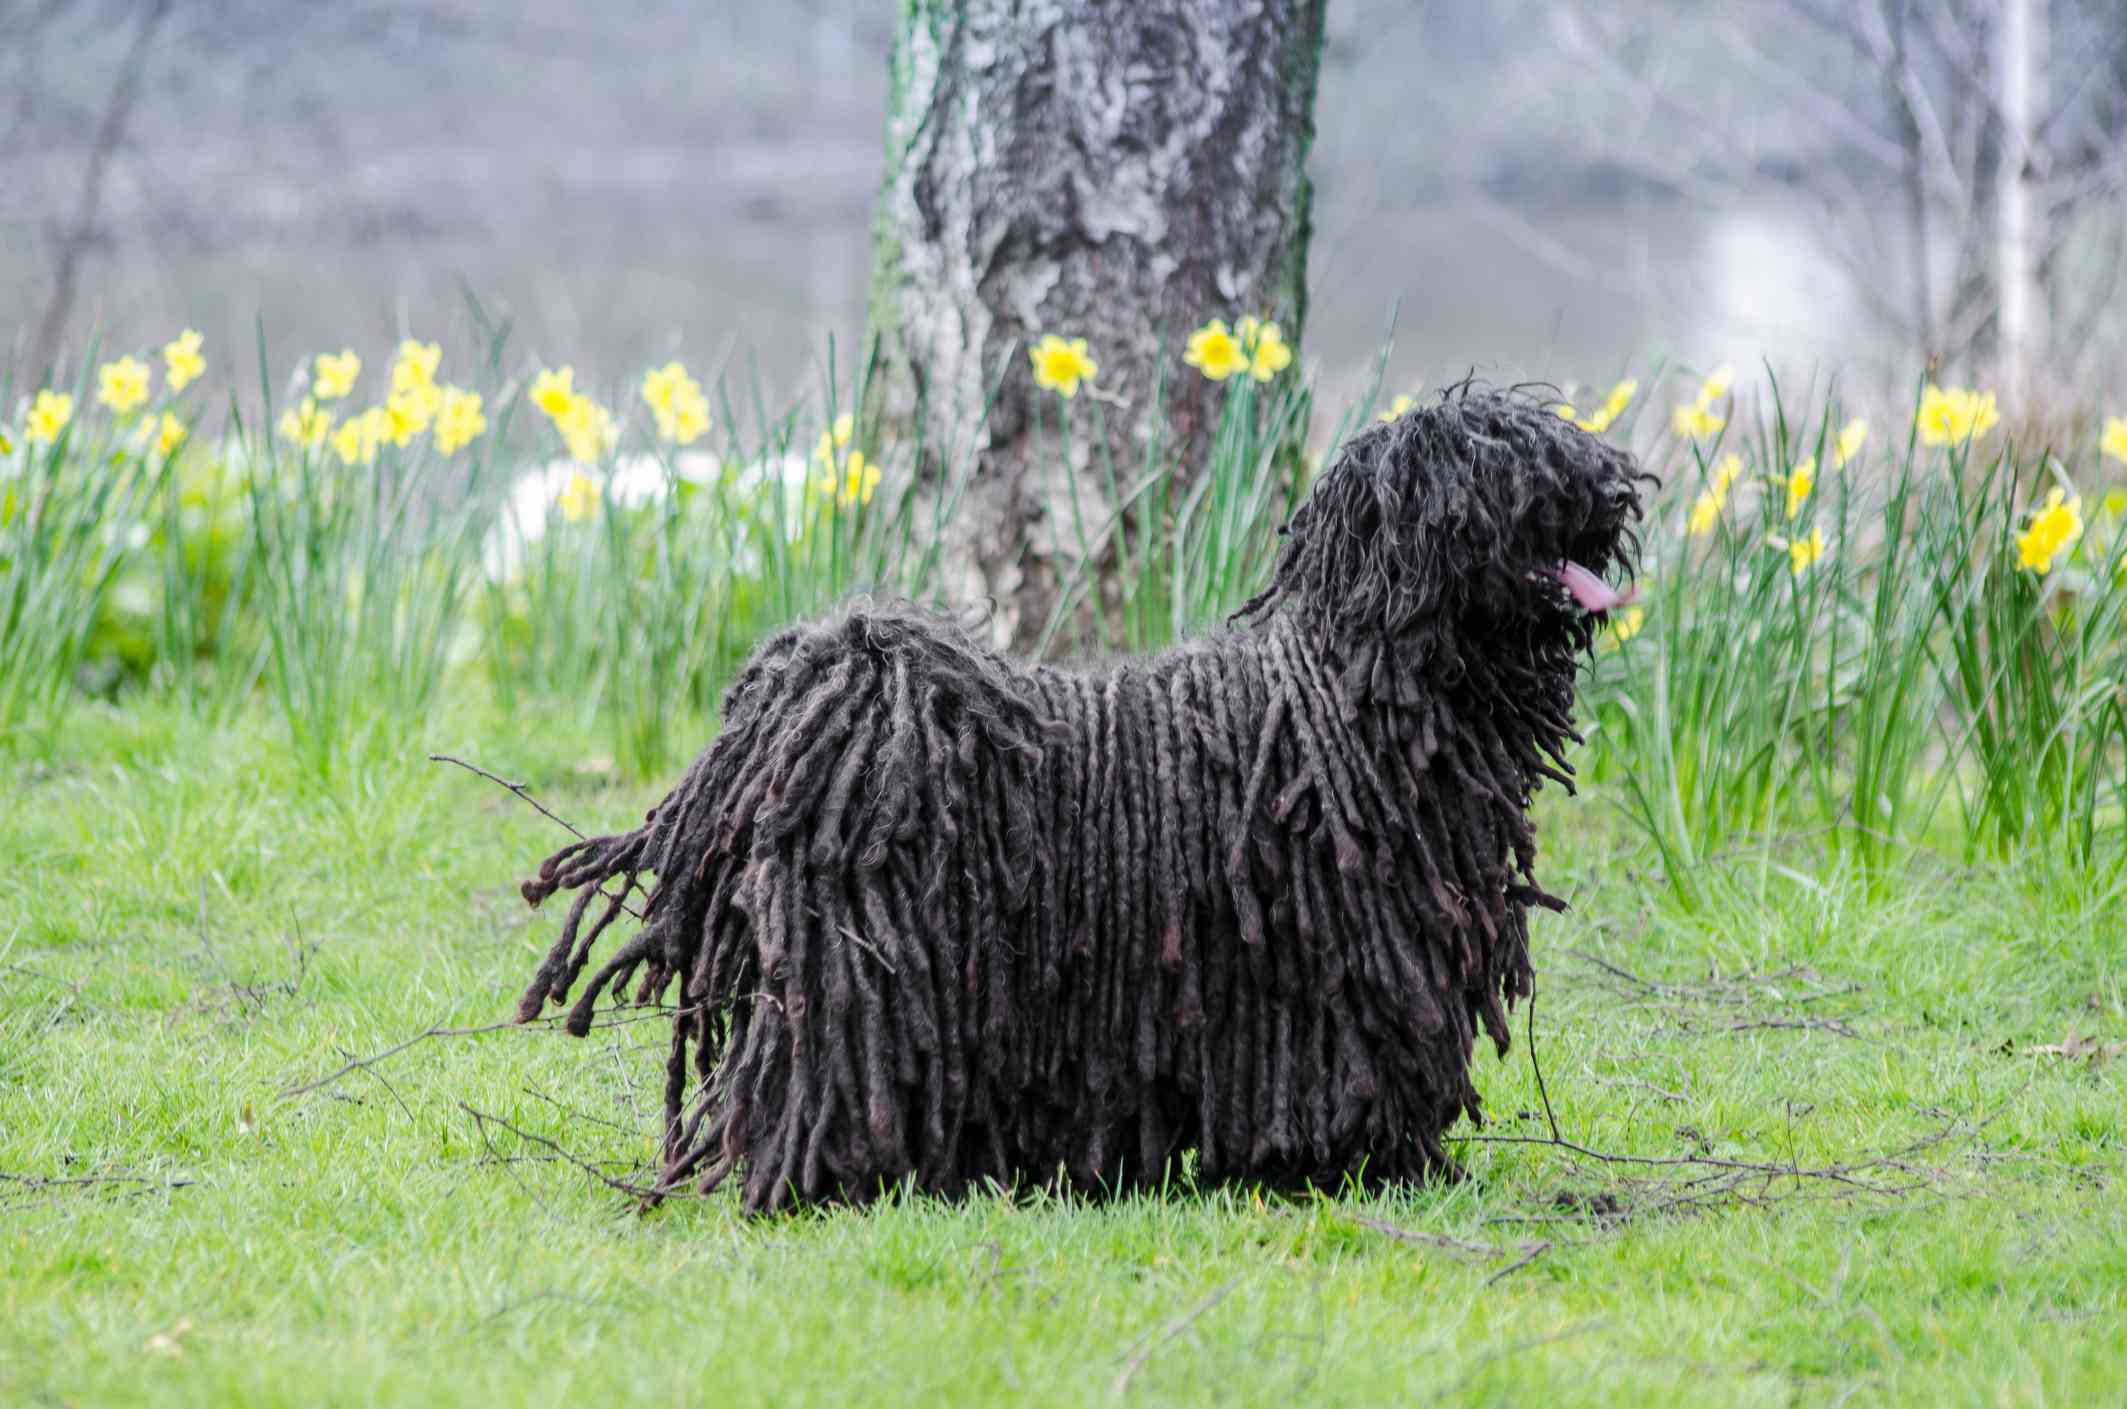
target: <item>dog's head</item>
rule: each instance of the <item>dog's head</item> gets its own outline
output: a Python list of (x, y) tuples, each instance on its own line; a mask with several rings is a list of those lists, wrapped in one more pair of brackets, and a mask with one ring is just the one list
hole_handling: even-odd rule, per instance
[(1460, 659), (1472, 653), (1556, 666), (1590, 645), (1604, 614), (1631, 599), (1608, 580), (1629, 577), (1635, 566), (1642, 474), (1630, 454), (1563, 419), (1532, 394), (1464, 386), (1388, 423), (1371, 425), (1346, 442), (1289, 523), (1272, 587), (1242, 612), (1253, 617), (1277, 607), (1293, 612), (1342, 655), (1378, 659), (1383, 647), (1403, 661), (1459, 671)]

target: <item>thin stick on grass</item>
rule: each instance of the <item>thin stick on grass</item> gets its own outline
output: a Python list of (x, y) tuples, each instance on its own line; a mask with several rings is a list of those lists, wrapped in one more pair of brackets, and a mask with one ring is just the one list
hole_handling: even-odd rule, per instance
[(285, 1100), (296, 1098), (331, 1085), (355, 1071), (367, 1069), (427, 1040), (442, 1037), (474, 1036), (529, 1025), (506, 1021), (476, 1027), (456, 1028), (432, 1026), (402, 1041), (369, 1056), (351, 1059), (337, 1069), (312, 1081), (285, 1088), (278, 1093), (278, 1099)]
[(1488, 1259), (1499, 1256), (1502, 1250), (1494, 1245), (1411, 1229), (1369, 1215), (1348, 1215), (1357, 1225), (1403, 1243), (1470, 1255)]
[(1489, 1287), (1529, 1265), (1554, 1245), (1548, 1239), (1525, 1244), (1521, 1257), (1486, 1278), (1484, 1286)]
[(1155, 1352), (1176, 1338), (1203, 1316), (1220, 1304), (1249, 1274), (1243, 1273), (1229, 1279), (1161, 1329), (1156, 1336), (1149, 1332), (1137, 1342), (1113, 1384), (1111, 1393), (1118, 1398), (1126, 1393), (1133, 1378)]
[[(508, 791), (580, 840), (586, 840), (585, 834), (572, 824), (551, 810), (531, 795), (527, 784), (509, 781), (480, 766), (454, 756), (445, 754), (428, 754), (429, 761), (456, 765), (492, 782)], [(644, 914), (633, 906), (623, 903), (622, 910), (639, 921), (645, 918)], [(600, 893), (611, 895), (600, 886)]]
[[(370, 1068), (432, 1038), (476, 1036), (505, 1030), (534, 1030), (556, 1026), (556, 1018), (549, 1017), (524, 1022), (506, 1021), (472, 1027), (449, 1027), (435, 1025), (369, 1056), (351, 1059), (340, 1067), (312, 1081), (285, 1088), (278, 1093), (278, 1099), (288, 1100), (325, 1088), (356, 1071)], [(650, 1006), (622, 1015), (613, 1015), (593, 1025), (598, 1028), (615, 1027), (662, 1017), (677, 1017), (684, 1010), (662, 1006)]]
[(661, 1190), (611, 1176), (589, 1161), (571, 1152), (551, 1139), (522, 1129), (501, 1117), (475, 1108), (461, 1101), (457, 1103), (459, 1108), (474, 1118), (486, 1143), (486, 1126), (492, 1124), (524, 1140), (550, 1151), (556, 1159), (577, 1169), (610, 1188), (629, 1195), (637, 1201), (639, 1211), (645, 1211), (666, 1197), (695, 1197), (690, 1192), (682, 1190)]
[(480, 766), (451, 755), (432, 753), (427, 756), (429, 761), (456, 765), (494, 783), (508, 791), (582, 841), (586, 835), (572, 824), (552, 811), (530, 794), (527, 784), (508, 781)]

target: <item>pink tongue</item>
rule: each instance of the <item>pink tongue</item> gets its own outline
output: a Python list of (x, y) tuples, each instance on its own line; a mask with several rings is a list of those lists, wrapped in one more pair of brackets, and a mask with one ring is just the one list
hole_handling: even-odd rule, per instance
[(1637, 596), (1637, 587), (1622, 593), (1607, 584), (1591, 570), (1576, 562), (1566, 561), (1558, 567), (1557, 574), (1582, 610), (1590, 612), (1604, 612), (1632, 602)]

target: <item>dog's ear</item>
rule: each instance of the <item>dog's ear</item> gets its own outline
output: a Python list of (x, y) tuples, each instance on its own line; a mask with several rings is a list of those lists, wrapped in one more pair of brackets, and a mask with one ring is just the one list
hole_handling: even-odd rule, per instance
[(1333, 642), (1400, 636), (1455, 608), (1460, 589), (1507, 556), (1513, 514), (1478, 482), (1488, 453), (1471, 408), (1458, 396), (1406, 413), (1392, 422), (1369, 424), (1341, 445), (1288, 525), (1271, 586), (1235, 616), (1252, 621), (1275, 609), (1300, 618)]

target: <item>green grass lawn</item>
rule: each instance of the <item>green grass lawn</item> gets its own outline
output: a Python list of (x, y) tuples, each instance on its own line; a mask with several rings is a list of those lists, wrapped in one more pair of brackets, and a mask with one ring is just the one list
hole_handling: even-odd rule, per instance
[[(1104, 1206), (1032, 1195), (746, 1221), (731, 1198), (674, 1202), (645, 1217), (530, 1134), (622, 1178), (652, 1158), (665, 1035), (662, 1020), (603, 1027), (581, 1043), (548, 1029), (433, 1038), (297, 1097), (281, 1094), (435, 1025), (479, 1027), (506, 1019), (557, 918), (526, 913), (514, 885), (559, 836), (552, 825), (478, 777), (422, 761), (434, 749), (476, 758), (587, 827), (631, 824), (656, 792), (619, 784), (566, 723), (464, 710), (408, 731), (383, 727), (328, 791), (305, 781), (276, 723), (211, 730), (151, 704), (117, 713), (79, 710), (43, 762), (6, 761), (0, 841), (0, 1404), (1197, 1404), (2110, 1405), (2127, 1393), (2127, 1053), (2107, 1061), (2040, 1050), (2073, 1036), (2127, 1039), (2127, 924), (2000, 872), (1922, 860), (1878, 892), (1827, 870), (1806, 838), (1723, 857), (1702, 880), (1703, 910), (1683, 912), (1601, 795), (1544, 801), (1547, 880), (1575, 909), (1536, 919), (1540, 1067), (1560, 1132), (1586, 1149), (1677, 1164), (1606, 1161), (1543, 1144), (1466, 1142), (1462, 1184), (1301, 1200), (1184, 1188)], [(1495, 1136), (1549, 1137), (1519, 1012), (1514, 1053), (1477, 1059)]]

